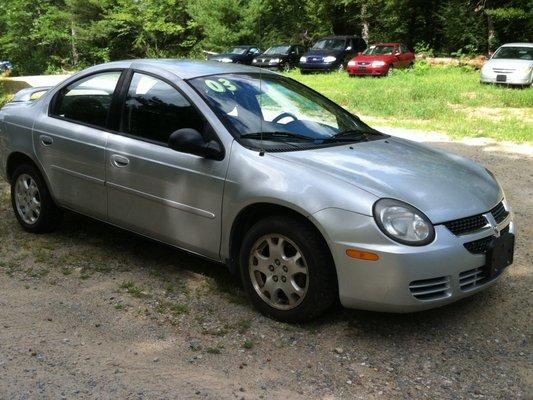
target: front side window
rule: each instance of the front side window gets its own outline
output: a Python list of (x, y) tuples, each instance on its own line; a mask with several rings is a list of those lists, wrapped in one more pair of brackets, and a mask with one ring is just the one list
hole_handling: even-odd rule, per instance
[(248, 50), (248, 48), (244, 47), (235, 47), (231, 49), (227, 52), (230, 54), (241, 55), (245, 54)]
[(173, 87), (167, 83), (151, 76), (138, 73), (134, 73), (124, 106), (122, 131), (133, 136), (167, 145), (170, 135), (181, 128), (192, 128), (202, 133), (204, 126), (202, 117), (184, 96)]
[(60, 90), (53, 104), (52, 115), (73, 121), (100, 127), (106, 127), (109, 113), (114, 92), (121, 74), (120, 70), (92, 75), (77, 81)]
[(280, 141), (295, 147), (303, 144), (306, 148), (311, 146), (365, 139), (375, 132), (361, 121), (340, 107), (303, 85), (285, 77), (276, 75), (242, 74), (225, 74), (196, 78), (189, 81), (196, 90), (200, 93), (229, 129), (237, 138), (249, 141), (251, 146), (257, 145), (261, 141), (266, 144), (265, 149), (270, 145), (279, 147)]

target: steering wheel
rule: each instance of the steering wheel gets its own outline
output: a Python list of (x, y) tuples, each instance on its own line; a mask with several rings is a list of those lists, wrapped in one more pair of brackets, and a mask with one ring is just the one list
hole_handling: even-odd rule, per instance
[(296, 121), (298, 119), (294, 114), (287, 112), (283, 112), (272, 120), (273, 123), (277, 123), (282, 119), (288, 117), (289, 117)]

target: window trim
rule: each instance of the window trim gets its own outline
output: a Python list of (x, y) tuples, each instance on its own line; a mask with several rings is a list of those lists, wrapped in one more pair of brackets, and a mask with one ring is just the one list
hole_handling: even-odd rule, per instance
[[(80, 77), (60, 87), (53, 96), (48, 105), (47, 115), (48, 117), (68, 122), (98, 130), (114, 133), (114, 131), (110, 126), (113, 119), (116, 119), (117, 115), (115, 115), (113, 107), (115, 101), (121, 89), (128, 70), (127, 68), (111, 68), (113, 69), (100, 70)], [(120, 72), (120, 75), (112, 95), (111, 103), (106, 120), (105, 126), (101, 126), (80, 121), (69, 118), (59, 116), (52, 111), (55, 107), (59, 97), (66, 88), (84, 79), (111, 72)]]
[(174, 89), (188, 101), (196, 112), (199, 114), (205, 125), (205, 129), (210, 129), (214, 136), (213, 140), (217, 141), (221, 147), (225, 156), (225, 148), (216, 131), (209, 122), (197, 106), (178, 86), (168, 79), (155, 73), (136, 68), (129, 68), (122, 83), (122, 86), (118, 96), (117, 103), (118, 123), (115, 131), (111, 132), (116, 134), (132, 139), (156, 145), (167, 148), (169, 148), (168, 143), (134, 135), (124, 131), (124, 124), (126, 115), (125, 111), (127, 94), (130, 88), (133, 77), (135, 73), (149, 76), (162, 81), (170, 86)]

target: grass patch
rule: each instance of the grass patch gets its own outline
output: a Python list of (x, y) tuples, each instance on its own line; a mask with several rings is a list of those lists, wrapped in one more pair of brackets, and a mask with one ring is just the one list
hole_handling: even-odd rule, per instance
[(245, 340), (243, 344), (243, 348), (248, 350), (253, 348), (253, 342), (250, 340)]
[(288, 76), (308, 85), (357, 115), (374, 117), (365, 119), (372, 125), (384, 125), (440, 131), (448, 134), (453, 137), (489, 137), (499, 140), (507, 140), (517, 142), (533, 142), (533, 89), (529, 88), (522, 89), (491, 85), (483, 85), (479, 83), (479, 72), (468, 68), (452, 67), (425, 67), (421, 63), (413, 69), (395, 72), (394, 76), (383, 78), (351, 78), (345, 73), (302, 75), (297, 71), (290, 72)]
[(207, 347), (206, 350), (207, 353), (210, 354), (219, 354), (221, 353), (221, 349), (217, 347)]
[(189, 314), (189, 309), (188, 305), (179, 303), (171, 302), (160, 302), (155, 309), (156, 312), (160, 314), (170, 314), (176, 317), (185, 314)]
[(124, 281), (119, 285), (119, 289), (124, 290), (133, 297), (137, 298), (148, 297), (150, 297), (149, 296), (142, 287), (136, 285), (134, 282), (130, 281)]

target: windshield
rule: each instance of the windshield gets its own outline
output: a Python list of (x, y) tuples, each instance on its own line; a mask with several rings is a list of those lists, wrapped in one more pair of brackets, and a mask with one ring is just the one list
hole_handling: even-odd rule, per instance
[(529, 60), (533, 60), (533, 47), (500, 47), (495, 53), (492, 58), (495, 59), (514, 59)]
[(287, 54), (290, 48), (290, 46), (273, 46), (266, 50), (264, 54), (270, 55), (277, 54)]
[(343, 39), (322, 39), (324, 40), (320, 40), (313, 45), (312, 49), (318, 50), (322, 49), (337, 50), (344, 50), (346, 41)]
[(367, 140), (367, 135), (376, 134), (371, 128), (339, 106), (303, 85), (285, 77), (273, 74), (263, 75), (254, 73), (250, 74), (226, 74), (195, 78), (188, 82), (200, 93), (236, 138), (250, 141), (252, 146), (263, 139), (262, 145), (267, 151), (269, 144), (278, 148), (280, 142), (294, 146), (314, 146), (332, 142)]
[(395, 47), (393, 46), (371, 46), (365, 50), (362, 54), (367, 55), (392, 55), (393, 52)]
[(247, 50), (247, 48), (243, 47), (235, 47), (228, 51), (229, 54), (233, 54), (240, 55), (245, 54)]

